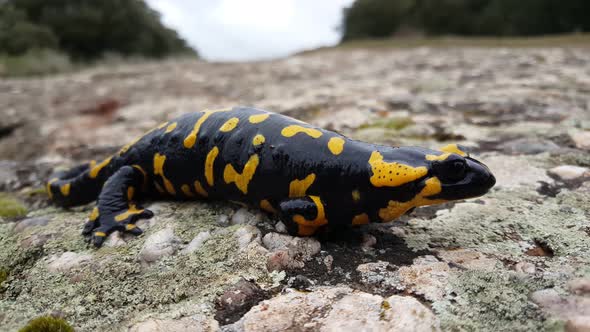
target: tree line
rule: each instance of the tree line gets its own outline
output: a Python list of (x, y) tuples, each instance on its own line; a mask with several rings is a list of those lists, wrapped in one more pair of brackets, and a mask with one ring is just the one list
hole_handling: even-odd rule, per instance
[(10, 56), (18, 56), (34, 50), (47, 49), (67, 54), (71, 58), (81, 60), (93, 60), (110, 53), (126, 56), (136, 55), (157, 58), (180, 53), (196, 54), (175, 31), (165, 26), (161, 22), (159, 14), (151, 8), (142, 0), (0, 0), (0, 54), (6, 54)]
[(407, 30), (419, 32), (428, 35), (494, 36), (529, 36), (590, 31), (590, 1), (586, 0), (356, 0), (349, 8), (345, 9), (343, 24), (343, 41), (370, 38), (384, 38)]

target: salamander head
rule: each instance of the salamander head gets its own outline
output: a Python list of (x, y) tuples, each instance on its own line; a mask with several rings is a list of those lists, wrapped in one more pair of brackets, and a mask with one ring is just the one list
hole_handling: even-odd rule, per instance
[[(441, 184), (441, 193), (431, 196), (432, 199), (457, 200), (477, 197), (485, 194), (497, 183), (495, 178), (487, 166), (477, 160), (472, 158), (460, 146), (452, 145), (441, 149), (442, 153), (435, 157), (426, 156), (426, 159), (432, 159), (429, 167), (431, 176), (438, 178)], [(445, 150), (450, 150), (453, 152), (445, 152)]]
[(454, 144), (443, 147), (438, 151), (414, 147), (404, 147), (372, 152), (369, 162), (371, 173), (370, 182), (374, 188), (372, 207), (376, 209), (377, 214), (382, 221), (391, 221), (406, 213), (410, 209), (420, 206), (438, 204), (450, 201), (459, 200), (481, 196), (489, 191), (495, 184), (495, 178), (485, 165), (469, 156), (465, 149), (460, 146)]

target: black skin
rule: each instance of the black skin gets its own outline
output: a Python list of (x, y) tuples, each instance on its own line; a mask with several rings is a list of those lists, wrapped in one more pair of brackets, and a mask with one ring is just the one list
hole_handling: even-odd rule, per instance
[[(347, 226), (369, 222), (386, 222), (379, 212), (391, 202), (406, 202), (408, 206), (401, 209), (402, 214), (416, 206), (411, 207), (432, 178), (439, 184), (439, 190), (417, 205), (425, 205), (480, 196), (486, 193), (496, 182), (488, 167), (469, 157), (459, 145), (450, 153), (415, 147), (389, 147), (352, 140), (333, 132), (317, 128), (289, 117), (249, 107), (238, 107), (216, 113), (198, 112), (183, 115), (152, 130), (108, 159), (100, 163), (93, 162), (54, 174), (46, 186), (55, 204), (65, 207), (85, 204), (97, 199), (97, 208), (85, 226), (83, 233), (99, 248), (108, 234), (116, 230), (138, 234), (142, 232), (134, 225), (137, 220), (151, 217), (153, 213), (136, 205), (135, 201), (142, 198), (211, 199), (238, 201), (276, 213), (292, 234), (311, 235), (320, 229)], [(377, 150), (384, 162), (395, 163), (423, 170), (419, 177), (400, 184), (375, 186), (371, 179), (375, 175), (369, 161)], [(216, 146), (218, 153), (212, 164), (211, 185), (205, 174), (207, 156)], [(283, 135), (283, 129), (293, 125), (314, 130), (310, 134), (299, 132)], [(234, 180), (231, 174), (243, 175), (246, 163), (252, 173), (241, 180), (227, 182), (225, 175)], [(308, 186), (290, 192), (292, 180), (305, 180)], [(327, 143), (332, 139), (344, 143), (343, 148), (332, 150)], [(200, 122), (200, 127), (193, 146), (187, 138)], [(268, 114), (263, 121), (250, 122), (250, 116)], [(264, 135), (264, 142), (256, 145), (253, 140), (256, 135)], [(234, 127), (225, 123), (232, 118), (240, 119)], [(362, 215), (360, 222), (353, 222), (354, 217)], [(157, 169), (160, 160), (164, 176)], [(236, 173), (227, 170), (230, 164)], [(203, 190), (195, 187), (196, 180)], [(427, 156), (439, 158), (428, 161)], [(269, 204), (260, 204), (264, 199)], [(219, 130), (226, 124), (225, 131)]]

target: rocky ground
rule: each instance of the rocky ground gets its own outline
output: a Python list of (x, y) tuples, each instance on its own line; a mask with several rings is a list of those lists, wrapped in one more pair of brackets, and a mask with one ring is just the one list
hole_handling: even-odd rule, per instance
[[(240, 64), (213, 64), (187, 60), (89, 69), (79, 73), (32, 79), (0, 80), (0, 226), (0, 330), (15, 331), (37, 316), (59, 316), (80, 331), (208, 331), (347, 330), (398, 331), (590, 331), (590, 74), (589, 50), (578, 48), (501, 49), (497, 48), (417, 49), (328, 50), (271, 62)], [(136, 239), (114, 233), (100, 250), (88, 247), (79, 233), (91, 206), (63, 210), (48, 205), (41, 183), (52, 169), (107, 155), (149, 128), (183, 112), (242, 104), (284, 113), (361, 140), (396, 145), (442, 146), (452, 142), (470, 146), (474, 154), (491, 168), (499, 182), (487, 196), (469, 201), (419, 209), (400, 221), (317, 238), (294, 238), (284, 234), (284, 225), (259, 212), (222, 202), (148, 202), (156, 217), (140, 226), (147, 232)]]

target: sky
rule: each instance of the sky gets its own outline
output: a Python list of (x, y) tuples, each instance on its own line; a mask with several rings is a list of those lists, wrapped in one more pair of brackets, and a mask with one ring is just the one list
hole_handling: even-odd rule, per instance
[(336, 44), (340, 38), (339, 28), (341, 21), (343, 8), (350, 5), (354, 0), (146, 0), (150, 6), (161, 13), (164, 24), (176, 30), (204, 58), (211, 61), (251, 61), (278, 58), (303, 50)]

